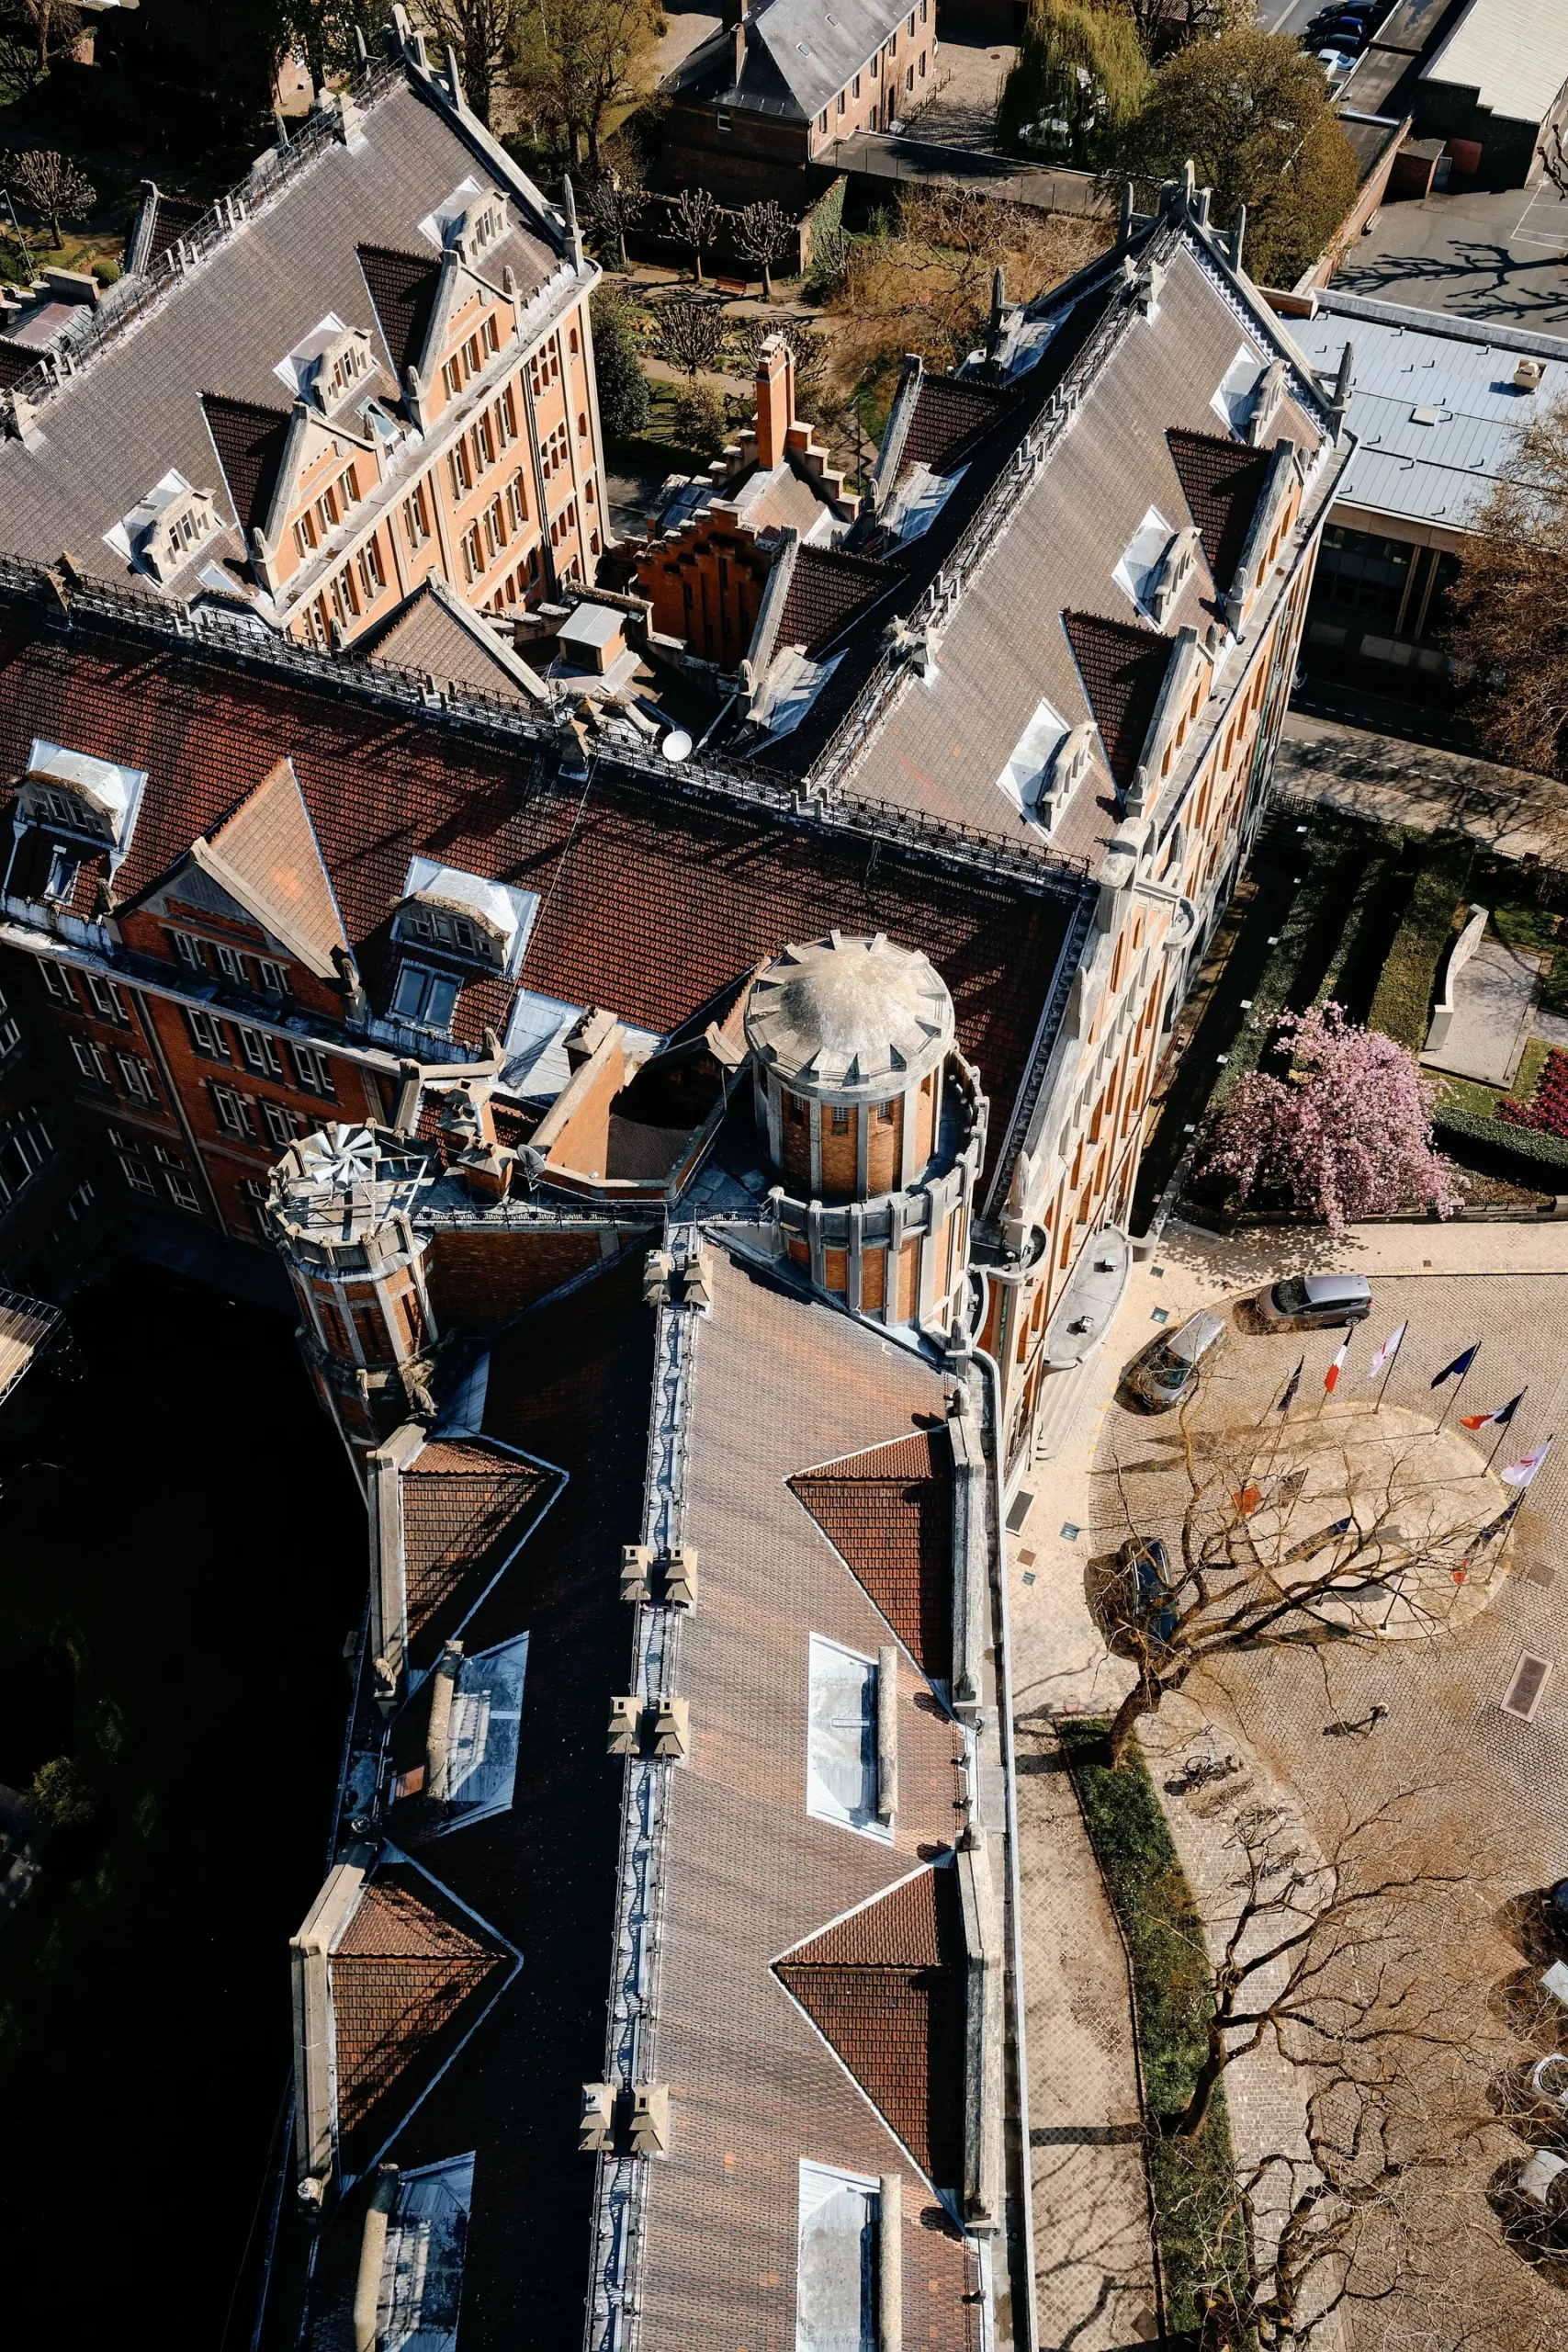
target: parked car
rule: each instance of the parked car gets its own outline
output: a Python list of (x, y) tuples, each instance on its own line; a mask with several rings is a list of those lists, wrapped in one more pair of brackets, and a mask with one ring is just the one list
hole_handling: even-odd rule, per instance
[(1178, 1406), (1193, 1391), (1202, 1363), (1224, 1343), (1225, 1326), (1220, 1317), (1202, 1310), (1189, 1318), (1174, 1333), (1164, 1333), (1136, 1356), (1124, 1375), (1124, 1388), (1131, 1400), (1145, 1411), (1163, 1411)]
[(1361, 1321), (1371, 1312), (1371, 1288), (1366, 1277), (1355, 1274), (1298, 1274), (1284, 1279), (1260, 1292), (1251, 1305), (1264, 1324), (1278, 1329), (1313, 1329)]
[(1167, 1547), (1161, 1539), (1133, 1537), (1123, 1543), (1117, 1556), (1123, 1574), (1128, 1606), (1147, 1634), (1159, 1643), (1168, 1643), (1177, 1622)]

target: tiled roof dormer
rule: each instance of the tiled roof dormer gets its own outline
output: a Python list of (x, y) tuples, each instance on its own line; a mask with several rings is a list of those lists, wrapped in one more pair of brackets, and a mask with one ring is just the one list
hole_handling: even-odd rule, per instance
[(200, 401), (241, 529), (249, 540), (252, 531), (265, 528), (278, 481), (290, 421), (289, 410), (205, 391)]
[(1222, 594), (1232, 584), (1271, 464), (1271, 453), (1242, 446), (1228, 438), (1171, 428), (1166, 437), (1189, 510), (1198, 531), (1215, 587)]
[(1011, 403), (1009, 394), (987, 384), (965, 379), (926, 376), (921, 383), (901, 450), (904, 464), (924, 463), (936, 471), (945, 470)]
[(400, 389), (410, 367), (416, 366), (425, 345), (441, 272), (440, 259), (430, 254), (417, 254), (382, 246), (361, 244), (355, 251)]
[(851, 620), (897, 584), (897, 576), (874, 560), (802, 543), (797, 553), (777, 638), (781, 647), (799, 646), (810, 655), (822, 648)]
[(792, 1476), (787, 1483), (927, 1675), (943, 1680), (951, 1675), (953, 1476), (951, 1446), (944, 1431), (922, 1431)]
[(285, 757), (220, 825), (192, 847), (191, 857), (256, 921), (321, 979), (336, 978), (339, 956), (348, 951), (346, 933), (291, 761)]
[(1124, 789), (1131, 784), (1141, 758), (1172, 655), (1171, 642), (1142, 627), (1088, 614), (1066, 612), (1062, 622), (1114, 779)]

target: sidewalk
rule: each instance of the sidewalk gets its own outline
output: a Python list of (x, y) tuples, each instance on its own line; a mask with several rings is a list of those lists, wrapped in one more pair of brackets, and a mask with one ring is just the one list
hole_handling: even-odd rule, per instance
[(1468, 833), (1496, 853), (1513, 858), (1535, 857), (1550, 866), (1568, 866), (1568, 785), (1551, 778), (1397, 737), (1322, 719), (1293, 708), (1288, 715), (1274, 773), (1281, 788), (1379, 821), (1427, 830), (1455, 830)]

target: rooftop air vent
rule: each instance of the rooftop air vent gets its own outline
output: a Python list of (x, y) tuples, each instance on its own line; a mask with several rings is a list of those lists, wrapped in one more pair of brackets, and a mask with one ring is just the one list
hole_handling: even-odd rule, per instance
[(1539, 387), (1544, 376), (1544, 363), (1539, 359), (1522, 356), (1517, 361), (1511, 379), (1514, 389), (1531, 392)]

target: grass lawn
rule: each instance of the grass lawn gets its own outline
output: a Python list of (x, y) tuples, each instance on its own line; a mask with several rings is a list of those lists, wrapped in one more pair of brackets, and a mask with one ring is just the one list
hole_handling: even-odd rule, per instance
[[(1104, 1721), (1088, 1719), (1058, 1724), (1089, 1835), (1131, 1952), (1147, 2105), (1154, 2120), (1179, 2113), (1185, 2107), (1205, 2050), (1210, 1992), (1209, 1965), (1201, 1924), (1156, 1793), (1140, 1753), (1119, 1773), (1109, 1769)], [(1149, 2156), (1169, 2331), (1193, 2329), (1201, 2317), (1200, 2292), (1223, 2278), (1237, 2294), (1245, 2283), (1245, 2253), (1235, 2202), (1235, 2160), (1223, 2084), (1217, 2088), (1202, 2130), (1193, 2141), (1155, 2136)]]
[(1499, 1102), (1508, 1099), (1528, 1102), (1539, 1084), (1549, 1049), (1546, 1040), (1533, 1037), (1528, 1043), (1512, 1089), (1493, 1088), (1479, 1081), (1447, 1077), (1444, 1082), (1450, 1099), (1460, 1107), (1483, 1116), (1495, 1116)]

